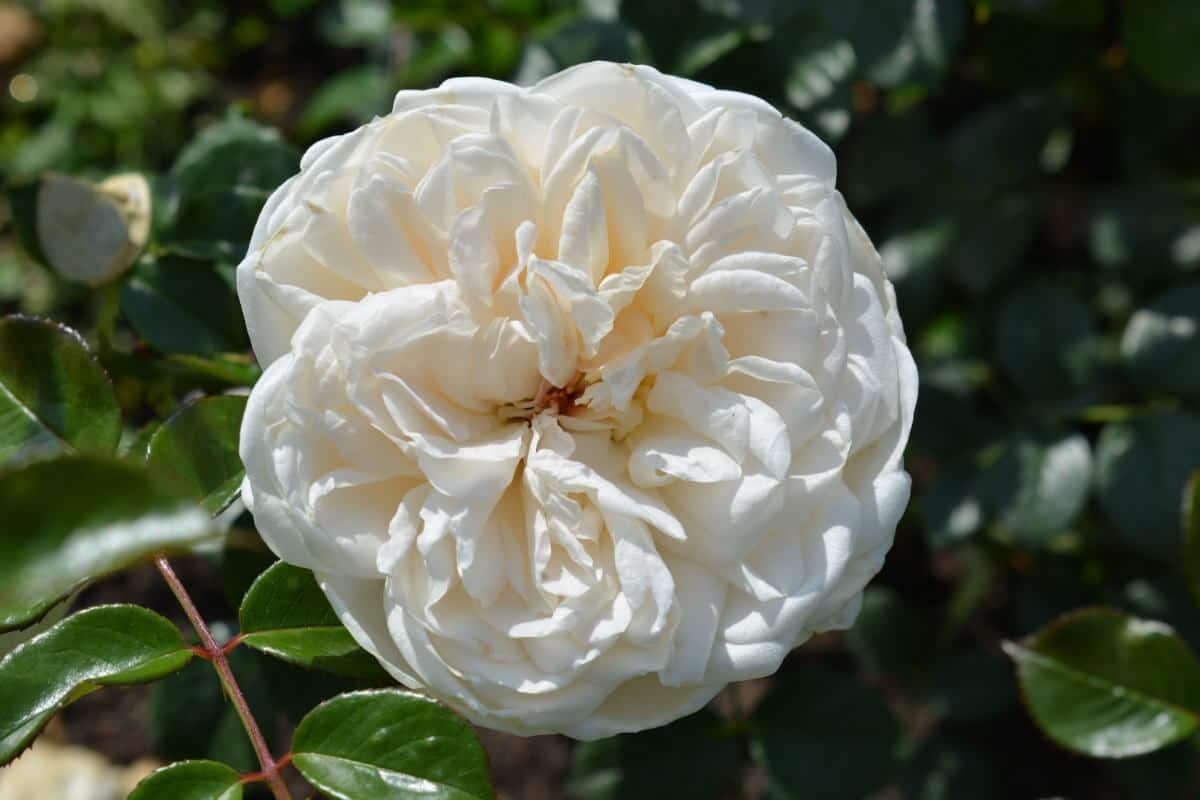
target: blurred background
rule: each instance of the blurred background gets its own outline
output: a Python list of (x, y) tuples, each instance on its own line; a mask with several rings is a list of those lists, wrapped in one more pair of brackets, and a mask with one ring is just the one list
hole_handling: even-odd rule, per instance
[[(819, 133), (839, 154), (839, 187), (883, 254), (923, 378), (909, 462), (915, 499), (853, 631), (819, 637), (793, 655), (776, 678), (731, 689), (705, 714), (658, 732), (581, 747), (551, 736), (530, 740), (485, 733), (498, 788), (508, 798), (756, 798), (762, 796), (899, 800), (1068, 798), (1156, 800), (1200, 796), (1200, 750), (1193, 739), (1143, 758), (1101, 762), (1070, 754), (1044, 739), (1025, 713), (1001, 642), (1026, 636), (1066, 610), (1103, 603), (1167, 623), (1200, 649), (1200, 611), (1181, 574), (1181, 501), (1186, 480), (1200, 465), (1200, 3), (1195, 0), (533, 0), (388, 2), (384, 0), (0, 0), (0, 180), (11, 187), (49, 170), (95, 179), (133, 170), (163, 176), (199, 130), (234, 113), (279, 130), (288, 153), (389, 110), (393, 92), (466, 73), (528, 82), (591, 58), (642, 62), (724, 88), (756, 93)], [(127, 353), (104, 355), (128, 420), (168, 413), (189, 394), (252, 376), (230, 277), (257, 206), (183, 254), (197, 263), (189, 278), (172, 281), (142, 262), (118, 295), (62, 281), (23, 250), (11, 221), (19, 210), (0, 199), (0, 311), (52, 316), (91, 331), (100, 319), (120, 326)], [(114, 762), (201, 757), (242, 746), (235, 725), (224, 729), (216, 686), (187, 670), (156, 689), (110, 692), (72, 707), (54, 733), (58, 741), (87, 745)], [(311, 675), (260, 673), (249, 655), (242, 668), (266, 715), (278, 715), (336, 688)], [(189, 568), (213, 618), (231, 618), (240, 587), (261, 563), (241, 556)], [(178, 615), (154, 576), (136, 573), (93, 587), (82, 602), (133, 598)], [(759, 723), (767, 728), (752, 747), (733, 734)], [(745, 721), (766, 693), (773, 713)]]

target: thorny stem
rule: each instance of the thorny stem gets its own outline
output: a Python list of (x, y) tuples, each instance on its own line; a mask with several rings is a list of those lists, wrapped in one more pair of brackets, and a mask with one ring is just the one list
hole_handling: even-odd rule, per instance
[(227, 657), (228, 650), (217, 643), (194, 603), (165, 556), (155, 557), (155, 564), (200, 638), (204, 657), (211, 662), (247, 733), (262, 767), (262, 772), (248, 777), (254, 780), (263, 780), (268, 784), (277, 800), (293, 800), (280, 774), (280, 767), (286, 765), (288, 757), (276, 762), (271, 754), (264, 737), (234, 676)]

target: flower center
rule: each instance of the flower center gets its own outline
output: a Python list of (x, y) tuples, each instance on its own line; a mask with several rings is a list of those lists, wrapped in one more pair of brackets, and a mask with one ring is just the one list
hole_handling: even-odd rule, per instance
[(543, 378), (533, 402), (533, 416), (547, 409), (553, 409), (560, 415), (568, 414), (584, 388), (581, 374), (577, 373), (568, 383), (561, 387), (555, 386)]

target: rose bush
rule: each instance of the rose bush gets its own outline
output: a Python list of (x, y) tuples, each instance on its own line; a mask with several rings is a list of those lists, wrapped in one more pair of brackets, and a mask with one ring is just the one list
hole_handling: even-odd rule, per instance
[(480, 724), (524, 734), (556, 731), (590, 739), (659, 725), (701, 707), (728, 682), (768, 675), (809, 634), (852, 624), (866, 583), (880, 569), (910, 489), (900, 460), (912, 421), (918, 379), (880, 258), (836, 191), (834, 155), (818, 138), (758, 99), (627, 65), (592, 62), (525, 88), (483, 79), (454, 79), (435, 90), (400, 92), (392, 114), (311, 147), (296, 174), (267, 201), (238, 274), (238, 289), (254, 349), (266, 371), (251, 396), (241, 434), (245, 500), (266, 543), (283, 559), (313, 570), (349, 631), (402, 683), (427, 690)]

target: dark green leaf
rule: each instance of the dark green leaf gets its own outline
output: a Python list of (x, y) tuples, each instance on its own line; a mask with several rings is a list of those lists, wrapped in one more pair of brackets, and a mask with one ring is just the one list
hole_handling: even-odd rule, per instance
[(1010, 643), (1005, 647), (1017, 665), (1020, 684), (1031, 716), (1049, 737), (1066, 748), (1095, 757), (1118, 758), (1149, 753), (1192, 734), (1200, 723), (1200, 662), (1170, 628), (1160, 623), (1131, 617), (1115, 610), (1094, 608), (1068, 614), (1020, 643)]
[(243, 254), (258, 214), (270, 193), (298, 170), (299, 154), (279, 136), (278, 132), (231, 113), (225, 120), (204, 129), (181, 153), (171, 172), (174, 194), (161, 238), (168, 249), (179, 254), (202, 259), (237, 259)]
[(394, 90), (388, 74), (383, 68), (372, 66), (363, 66), (349, 69), (334, 75), (319, 87), (305, 106), (297, 125), (299, 133), (307, 138), (323, 131), (342, 120), (362, 122), (371, 118), (389, 105), (390, 97)]
[[(1000, 797), (997, 787), (997, 775), (994, 766), (986, 755), (946, 736), (925, 743), (917, 753), (904, 766), (900, 781), (906, 800), (989, 800)], [(1010, 680), (1006, 669), (1005, 680)]]
[[(234, 708), (228, 702), (215, 671), (210, 664), (197, 660), (154, 686), (151, 692), (148, 713), (148, 730), (157, 755), (169, 760), (212, 759), (231, 765), (240, 771), (258, 770), (258, 762), (251, 743)], [(274, 743), (276, 708), (271, 684), (263, 669), (265, 658), (251, 651), (236, 648), (230, 655), (230, 664), (241, 689), (270, 743)]]
[(1173, 289), (1132, 315), (1126, 327), (1121, 342), (1121, 351), (1136, 382), (1146, 389), (1200, 397), (1200, 284), (1191, 284)]
[(376, 690), (343, 694), (320, 705), (300, 722), (293, 739), (294, 765), (316, 788), (338, 800), (416, 800), (436, 796), (452, 800), (486, 800), (494, 796), (489, 781), (484, 753), (470, 726), (452, 712), (427, 697), (399, 690)]
[(50, 321), (16, 316), (0, 318), (0, 465), (75, 450), (112, 451), (120, 437), (120, 414), (110, 381), (79, 335), (70, 328)]
[(780, 680), (759, 706), (754, 718), (753, 752), (764, 766), (775, 796), (789, 800), (841, 800), (868, 796), (883, 787), (894, 775), (900, 732), (897, 723), (879, 694), (848, 676), (818, 668), (809, 667), (788, 672), (785, 680)]
[(1093, 362), (1092, 342), (1093, 325), (1088, 308), (1070, 291), (1053, 285), (1039, 284), (1017, 291), (1001, 308), (996, 325), (995, 337), (996, 359), (1012, 379), (1030, 398), (1042, 402), (1062, 402), (1074, 397), (1088, 381)]
[(1097, 443), (1095, 462), (1097, 488), (1102, 509), (1127, 544), (1144, 553), (1165, 558), (1174, 558), (1178, 556), (1181, 521), (1180, 502), (1186, 481), (1200, 463), (1200, 418), (1179, 412), (1155, 411), (1129, 421), (1110, 424), (1103, 429)]
[(240, 800), (243, 796), (240, 773), (228, 766), (214, 761), (183, 761), (166, 766), (156, 770), (138, 783), (128, 800)]
[(977, 650), (953, 654), (937, 665), (930, 675), (930, 703), (943, 717), (958, 721), (986, 720), (1004, 713), (1015, 705), (1017, 698), (1009, 667), (1002, 657)]
[(1043, 546), (1073, 523), (1083, 509), (1088, 493), (1091, 474), (1091, 453), (1087, 438), (1076, 434), (1054, 441), (1019, 440), (1011, 443), (997, 462), (985, 471), (980, 489), (986, 505), (994, 514), (998, 533), (1027, 546)]
[(627, 798), (687, 797), (691, 800), (716, 800), (727, 795), (737, 776), (738, 762), (738, 741), (711, 712), (701, 711), (667, 726), (635, 734), (617, 736), (579, 744), (574, 753), (574, 762), (566, 787), (571, 796), (584, 800), (623, 800)]
[(911, 679), (920, 667), (929, 648), (928, 632), (916, 612), (903, 601), (897, 592), (887, 587), (871, 587), (864, 592), (862, 608), (854, 625), (847, 633), (847, 645), (866, 672), (905, 681)]
[(1183, 518), (1183, 564), (1189, 587), (1196, 599), (1200, 603), (1200, 469), (1193, 472), (1185, 487), (1182, 512)]
[(113, 457), (76, 456), (50, 461), (38, 462), (0, 477), (0, 506), (4, 511), (4, 523), (0, 531), (0, 629), (20, 626), (39, 615), (52, 602), (88, 580), (122, 569), (158, 551), (184, 549), (215, 534), (205, 513), (178, 496), (139, 465)]
[(988, 452), (990, 459), (982, 466), (966, 461), (950, 463), (931, 487), (925, 502), (925, 520), (931, 545), (940, 549), (965, 539), (989, 526), (997, 536), (1033, 549), (1050, 545), (1056, 535), (1066, 532), (1085, 507), (1091, 477), (1091, 451), (1086, 437), (1075, 434), (1052, 439), (1020, 437), (1011, 439)]
[(136, 332), (156, 349), (165, 353), (183, 353), (198, 356), (212, 356), (219, 352), (241, 350), (246, 342), (240, 307), (234, 290), (222, 277), (206, 266), (175, 257), (157, 259), (146, 257), (139, 262), (122, 288), (121, 309)]
[(14, 181), (7, 186), (6, 193), (10, 208), (13, 227), (23, 250), (32, 258), (45, 266), (47, 261), (41, 246), (37, 232), (37, 200), (40, 187), (40, 179)]
[(1061, 119), (1061, 110), (1055, 102), (1043, 96), (1023, 96), (1004, 103), (989, 106), (963, 122), (952, 132), (948, 145), (948, 153), (959, 179), (981, 187), (1011, 185), (1041, 172), (1041, 155), (1047, 139)]
[(279, 561), (257, 578), (242, 601), (239, 618), (244, 644), (296, 664), (323, 669), (349, 677), (388, 681), (388, 677), (374, 658), (360, 648), (338, 618), (311, 572)]
[(284, 141), (277, 131), (231, 113), (223, 120), (206, 128), (190, 142), (177, 159), (171, 173), (180, 193), (184, 196), (234, 187), (248, 187), (270, 192), (299, 170), (299, 153)]
[(1200, 59), (1196, 58), (1196, 42), (1200, 40), (1200, 5), (1190, 0), (1138, 0), (1124, 8), (1122, 32), (1132, 63), (1151, 80), (1166, 90), (1183, 94), (1200, 94)]
[(175, 626), (157, 614), (135, 606), (115, 605), (90, 608), (70, 616), (0, 660), (0, 763), (6, 763), (19, 754), (56, 712), (66, 705), (102, 686), (138, 684), (156, 680), (177, 670), (191, 659), (192, 653)]
[(240, 427), (247, 400), (245, 396), (218, 396), (202, 398), (186, 406), (163, 423), (149, 442), (147, 465), (158, 475), (169, 481), (183, 493), (199, 500), (210, 514), (216, 515), (238, 496), (244, 471), (238, 452)]

